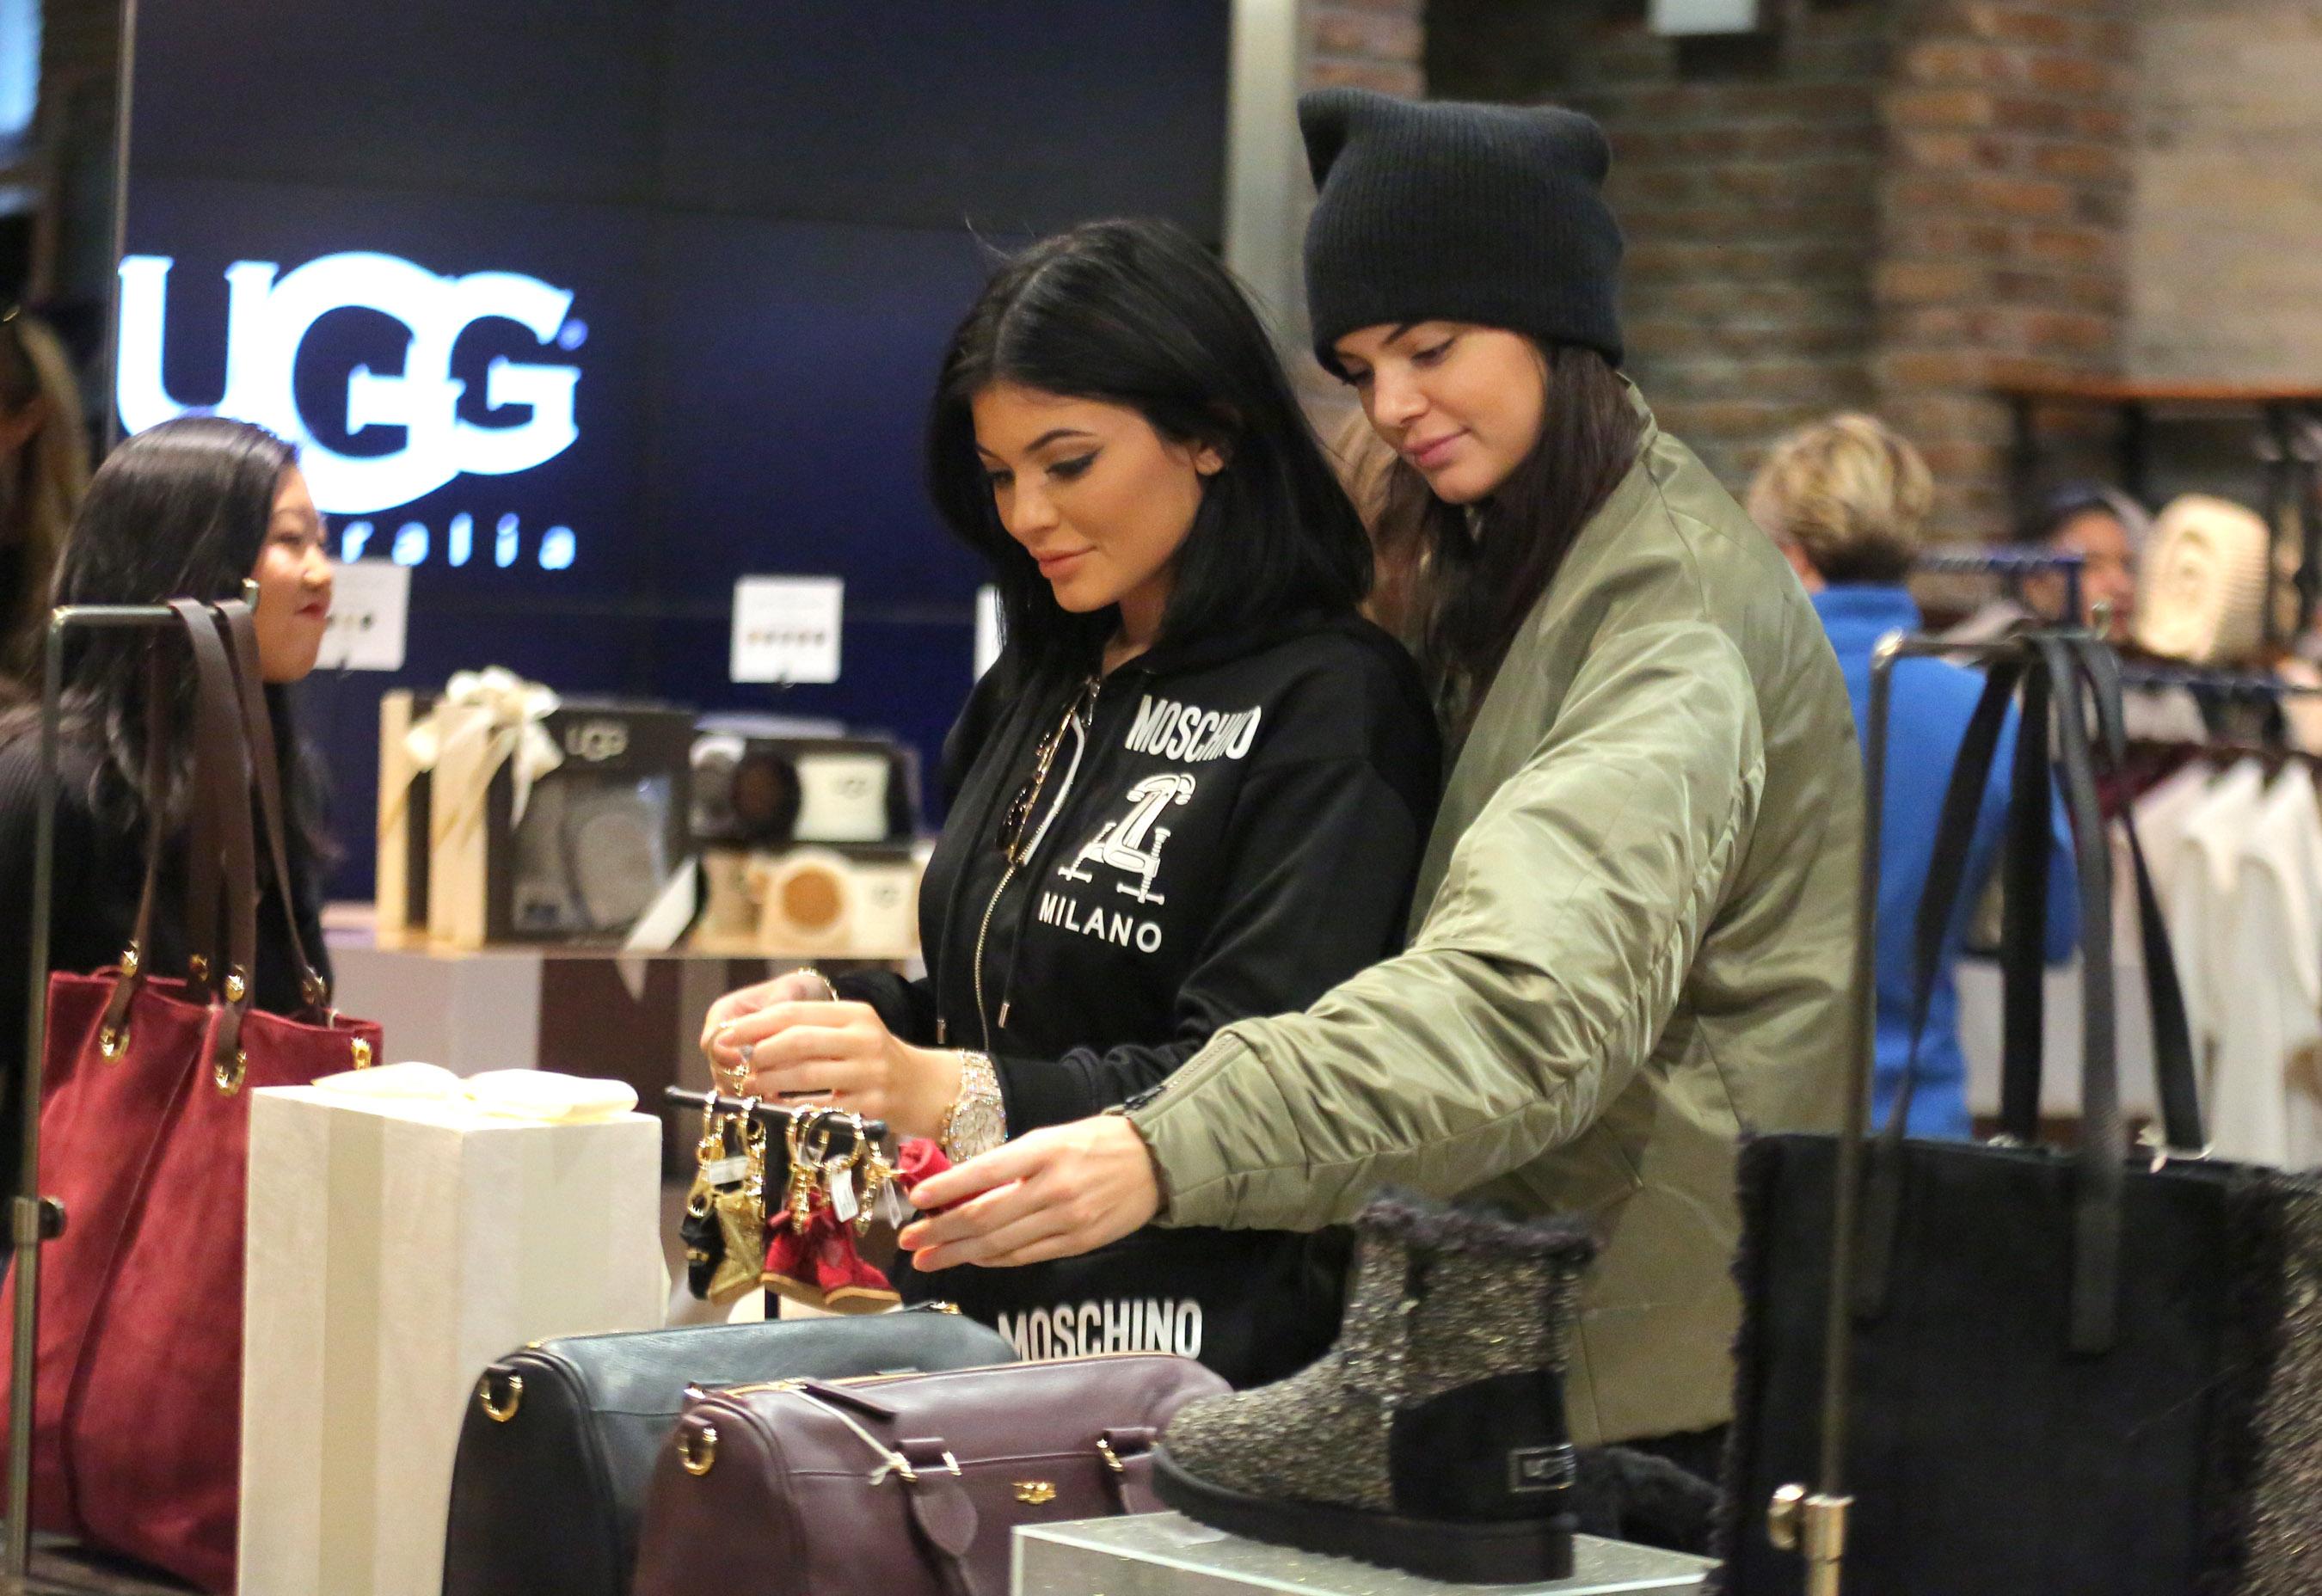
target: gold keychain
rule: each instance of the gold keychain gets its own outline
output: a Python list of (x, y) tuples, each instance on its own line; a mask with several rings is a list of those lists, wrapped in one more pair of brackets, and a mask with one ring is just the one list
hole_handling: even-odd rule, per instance
[(828, 1147), (830, 1110), (801, 1108), (793, 1114), (786, 1131), (786, 1147), (790, 1165), (784, 1205), (793, 1231), (804, 1232), (811, 1217), (813, 1195), (822, 1187), (821, 1158)]
[(765, 1128), (755, 1120), (756, 1098), (745, 1099), (739, 1113), (727, 1117), (718, 1134), (721, 1152), (731, 1145), (727, 1133), (738, 1131), (744, 1166), (739, 1185), (719, 1189), (714, 1203), (725, 1243), (724, 1255), (711, 1284), (710, 1300), (720, 1303), (758, 1285), (764, 1266), (766, 1217), (763, 1199)]
[(862, 1122), (856, 1121), (857, 1163), (862, 1172), (858, 1211), (853, 1221), (858, 1235), (866, 1234), (873, 1222), (875, 1205), (897, 1173), (882, 1144), (865, 1135)]

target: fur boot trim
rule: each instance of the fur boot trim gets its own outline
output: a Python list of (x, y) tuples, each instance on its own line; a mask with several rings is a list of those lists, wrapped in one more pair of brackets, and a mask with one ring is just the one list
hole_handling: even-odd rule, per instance
[(1538, 1258), (1580, 1265), (1594, 1258), (1598, 1241), (1585, 1220), (1565, 1215), (1517, 1221), (1484, 1209), (1456, 1208), (1403, 1192), (1389, 1192), (1374, 1199), (1355, 1218), (1358, 1232), (1378, 1234), (1418, 1250)]

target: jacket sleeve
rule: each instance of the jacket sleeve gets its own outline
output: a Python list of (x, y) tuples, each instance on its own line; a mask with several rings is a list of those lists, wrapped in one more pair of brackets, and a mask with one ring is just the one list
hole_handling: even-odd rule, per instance
[(832, 989), (841, 999), (867, 1004), (875, 1010), (887, 1031), (900, 1041), (922, 1046), (934, 1045), (937, 1027), (932, 982), (928, 978), (908, 979), (893, 971), (870, 970), (844, 973), (831, 980)]
[(1235, 801), (1224, 898), (1175, 999), (1173, 1037), (1159, 1044), (1074, 1049), (1056, 1060), (996, 1057), (1010, 1134), (1087, 1117), (1159, 1085), (1233, 1020), (1304, 1008), (1340, 980), (1392, 953), (1399, 945), (1427, 821), (1379, 771), (1372, 753), (1299, 760), (1253, 771)]
[(1731, 871), (1747, 851), (1765, 775), (1760, 723), (1747, 664), (1730, 638), (1707, 624), (1688, 620), (1633, 626), (1602, 641), (1584, 665), (1531, 760), (1498, 789), (1455, 845), (1443, 882), (1411, 950), (1343, 983), (1306, 1012), (1235, 1025), (1131, 1117), (1156, 1156), (1171, 1224), (1307, 1229), (1347, 1218), (1383, 1183), (1449, 1197), (1475, 1188), (1577, 1136), (1623, 1090), (1659, 1043)]

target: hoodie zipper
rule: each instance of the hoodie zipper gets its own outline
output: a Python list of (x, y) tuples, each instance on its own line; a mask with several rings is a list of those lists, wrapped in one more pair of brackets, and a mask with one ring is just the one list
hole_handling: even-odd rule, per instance
[[(1086, 703), (1087, 721), (1092, 725), (1096, 698), (1102, 694), (1101, 684), (1084, 684), (1073, 707), (1068, 725), (1074, 741), (1072, 757), (1058, 789), (1035, 833), (1022, 851), (1022, 861), (1028, 863), (1038, 858), (1038, 851), (1070, 796), (1088, 741), (1088, 729), (1083, 719), (1083, 703)], [(984, 981), (985, 957), (990, 930), (1001, 898), (1020, 870), (1019, 862), (1010, 861), (989, 899), (981, 921), (972, 963), (973, 986), (982, 1032), (982, 1050), (987, 1053), (992, 1050), (993, 1023), (987, 1003)], [(1004, 990), (998, 1020), (1000, 1029), (1005, 1029), (1010, 1006)]]

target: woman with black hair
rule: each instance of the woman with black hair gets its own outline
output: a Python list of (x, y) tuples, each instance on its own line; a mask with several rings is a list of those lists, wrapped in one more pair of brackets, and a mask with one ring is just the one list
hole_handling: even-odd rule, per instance
[[(54, 597), (59, 604), (158, 604), (174, 597), (240, 598), (246, 579), (258, 583), (253, 621), (289, 820), (288, 839), (302, 944), (317, 962), (327, 960), (317, 916), (324, 857), (318, 780), (300, 738), (287, 689), (311, 672), (320, 648), (334, 589), (321, 520), (290, 446), (262, 428), (221, 417), (189, 417), (160, 424), (117, 446), (93, 478), (59, 562)], [(73, 634), (65, 662), (49, 969), (89, 971), (117, 961), (128, 944), (143, 876), (147, 828), (158, 823), (175, 834), (185, 825), (190, 745), (176, 746), (164, 790), (146, 789), (147, 660), (153, 633), (111, 629)], [(38, 707), (29, 704), (0, 715), (0, 1061), (11, 1083), (23, 1065), (28, 985), (29, 911), (40, 774)], [(303, 1006), (289, 928), (278, 912), (261, 912), (254, 999), (261, 1008), (289, 1014)], [(148, 967), (183, 969), (184, 840), (174, 835), (164, 853)], [(0, 1098), (0, 1157), (14, 1171), (17, 1090), (9, 1083)], [(191, 674), (177, 672), (168, 725), (184, 728), (194, 722)]]
[[(1260, 322), (1215, 259), (1173, 226), (1124, 221), (1087, 225), (1039, 244), (998, 274), (960, 326), (945, 358), (928, 434), (928, 477), (944, 519), (992, 562), (1001, 594), (1006, 648), (973, 695), (946, 752), (956, 792), (921, 893), (926, 980), (798, 973), (727, 997), (710, 1013), (703, 1042), (714, 1065), (752, 1092), (819, 1092), (966, 1158), (1028, 1130), (1102, 1111), (1159, 1084), (1228, 1022), (1302, 1005), (1396, 947), (1441, 768), (1434, 725), (1411, 659), (1357, 612), (1372, 580), (1367, 535), (1299, 408)], [(1279, 1234), (1154, 1233), (1047, 1272), (954, 1272), (940, 1293), (1010, 1336), (1028, 1356), (1137, 1348), (1193, 1354), (1239, 1383), (1283, 1375), (1319, 1352), (1336, 1323), (1339, 1254)]]

